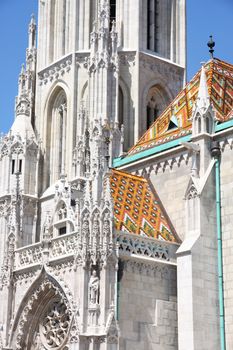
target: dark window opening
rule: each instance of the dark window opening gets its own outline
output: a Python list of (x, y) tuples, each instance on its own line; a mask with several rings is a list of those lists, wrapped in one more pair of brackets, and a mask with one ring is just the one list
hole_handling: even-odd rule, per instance
[(159, 42), (158, 35), (158, 9), (158, 0), (148, 0), (147, 7), (147, 49), (157, 52), (158, 52), (158, 40)]
[(22, 160), (19, 160), (19, 165), (18, 169), (19, 173), (22, 173)]
[(67, 230), (66, 231), (66, 227), (63, 227), (59, 228), (59, 235), (63, 235), (66, 234)]
[(14, 174), (15, 170), (15, 160), (12, 160), (12, 174)]
[(113, 21), (116, 21), (116, 0), (110, 0), (110, 23), (111, 25)]
[(149, 128), (157, 118), (159, 114), (159, 110), (156, 108), (152, 108), (148, 106), (147, 107), (147, 129), (149, 129)]
[(124, 100), (123, 93), (121, 87), (119, 87), (119, 91), (118, 106), (118, 119), (119, 127), (121, 130), (121, 127), (124, 122)]

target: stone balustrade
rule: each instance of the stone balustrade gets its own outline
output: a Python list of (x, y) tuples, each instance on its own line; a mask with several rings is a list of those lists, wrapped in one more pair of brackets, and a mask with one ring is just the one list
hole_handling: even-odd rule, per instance
[(49, 256), (52, 259), (64, 256), (75, 254), (76, 249), (78, 241), (77, 240), (77, 232), (72, 233), (57, 237), (51, 240), (51, 242)]
[(37, 243), (32, 245), (20, 248), (15, 251), (15, 268), (18, 269), (24, 268), (24, 267), (36, 264), (42, 264), (43, 254), (42, 244), (41, 243)]
[[(119, 255), (121, 257), (137, 256), (143, 258), (147, 258), (172, 262), (176, 261), (175, 255), (178, 245), (176, 244), (155, 240), (156, 239), (136, 235), (122, 232), (117, 232), (116, 239)], [(48, 261), (59, 259), (74, 255), (77, 253), (78, 245), (78, 232), (74, 232), (57, 237), (53, 239), (49, 242)], [(18, 270), (34, 265), (38, 265), (43, 264), (43, 255), (46, 254), (46, 245), (43, 241), (32, 245), (20, 248), (15, 251), (15, 269)]]
[(119, 253), (120, 256), (130, 256), (134, 255), (142, 257), (170, 261), (176, 261), (175, 254), (176, 250), (178, 249), (178, 245), (173, 243), (169, 243), (165, 241), (161, 241), (146, 237), (127, 233), (120, 232), (117, 236), (117, 240)]

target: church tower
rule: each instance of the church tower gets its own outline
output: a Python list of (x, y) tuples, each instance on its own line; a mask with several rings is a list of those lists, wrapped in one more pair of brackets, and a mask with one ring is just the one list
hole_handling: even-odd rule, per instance
[(107, 119), (122, 131), (124, 140), (123, 151), (129, 149), (175, 96), (183, 86), (185, 78), (186, 52), (185, 41), (185, 0), (111, 1), (75, 0), (39, 1), (37, 81), (35, 129), (41, 138), (44, 157), (42, 191), (58, 179), (61, 172), (65, 171), (69, 177), (75, 176), (72, 154), (76, 146), (78, 135), (81, 130), (79, 116), (83, 112), (90, 124), (95, 118), (102, 115), (102, 120)]
[[(39, 5), (37, 47), (36, 42), (36, 25), (33, 16), (29, 26), (29, 43), (26, 55), (26, 66), (22, 68), (19, 79), (19, 92), (16, 100), (15, 121), (8, 135), (2, 138), (0, 146), (0, 170), (4, 176), (0, 176), (0, 233), (3, 237), (0, 242), (0, 300), (6, 301), (0, 309), (0, 349), (34, 350), (45, 349), (115, 350), (126, 348), (120, 343), (118, 286), (122, 277), (122, 267), (119, 261), (119, 247), (131, 242), (129, 236), (122, 238), (116, 228), (116, 220), (113, 199), (114, 186), (119, 186), (118, 201), (125, 201), (124, 207), (128, 208), (132, 194), (122, 195), (125, 189), (133, 192), (136, 185), (146, 207), (150, 201), (154, 217), (158, 215), (163, 232), (155, 229), (156, 237), (169, 237), (169, 241), (176, 242), (176, 237), (155, 193), (150, 188), (150, 184), (141, 177), (126, 175), (111, 169), (114, 158), (121, 156), (134, 144), (183, 86), (185, 79), (186, 58), (185, 37), (185, 0), (38, 0)], [(154, 245), (146, 241), (148, 254), (166, 260), (169, 253), (174, 261), (174, 250), (166, 247), (167, 242)], [(161, 288), (161, 295), (174, 307), (172, 284), (175, 280), (167, 278)], [(152, 272), (151, 280), (156, 276), (158, 283), (163, 277), (163, 272), (155, 273), (156, 268)], [(167, 276), (174, 274), (174, 265), (166, 269)], [(174, 317), (172, 331), (176, 340), (176, 322)], [(145, 230), (152, 232), (149, 224), (143, 219)], [(142, 252), (145, 244), (143, 237), (138, 252)], [(131, 228), (130, 217), (125, 216)]]

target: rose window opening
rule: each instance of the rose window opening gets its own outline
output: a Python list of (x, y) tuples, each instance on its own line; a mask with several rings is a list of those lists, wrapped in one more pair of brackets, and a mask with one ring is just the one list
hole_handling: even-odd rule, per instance
[(71, 319), (70, 313), (65, 303), (60, 301), (56, 301), (48, 308), (43, 317), (42, 321), (40, 325), (40, 332), (41, 338), (46, 349), (59, 349), (63, 346), (66, 341), (69, 330)]

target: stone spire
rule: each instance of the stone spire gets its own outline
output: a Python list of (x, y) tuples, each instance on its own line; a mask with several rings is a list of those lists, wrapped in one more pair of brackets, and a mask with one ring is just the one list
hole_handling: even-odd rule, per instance
[(197, 100), (197, 107), (204, 112), (205, 111), (207, 110), (210, 105), (210, 97), (209, 95), (207, 82), (205, 70), (204, 64), (201, 69), (201, 72), (199, 90)]
[(193, 112), (192, 121), (193, 119), (192, 128), (192, 133), (194, 137), (199, 134), (207, 133), (208, 134), (212, 134), (212, 133), (214, 129), (214, 113), (211, 105), (210, 98), (208, 90), (208, 86), (207, 81), (205, 70), (205, 66), (203, 65), (201, 69), (199, 89), (196, 104), (194, 105)]
[(34, 96), (36, 73), (36, 24), (34, 15), (32, 15), (29, 25), (29, 29), (28, 32), (29, 36), (28, 41), (28, 47), (26, 51), (26, 68), (23, 63), (20, 73), (18, 83), (18, 95), (16, 99), (15, 114), (15, 120), (11, 128), (11, 134), (16, 135), (20, 135), (21, 139), (29, 138), (31, 137), (36, 138), (31, 124), (34, 112)]

